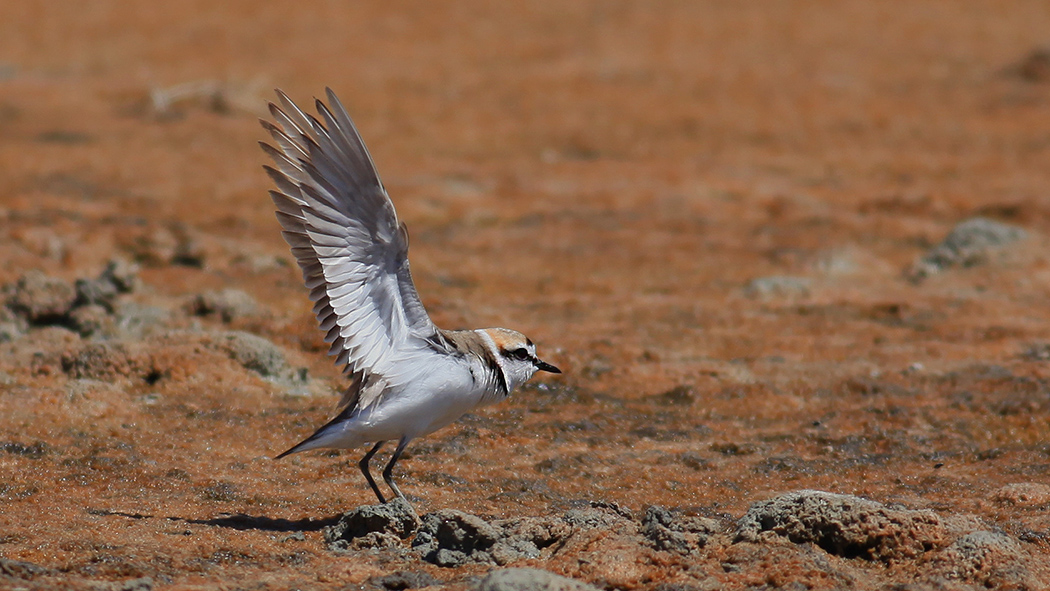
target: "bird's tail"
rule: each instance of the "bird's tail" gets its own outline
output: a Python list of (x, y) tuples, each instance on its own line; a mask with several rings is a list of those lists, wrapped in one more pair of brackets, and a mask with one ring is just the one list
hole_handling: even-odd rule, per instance
[(313, 435), (312, 437), (306, 439), (278, 455), (273, 458), (274, 460), (278, 460), (286, 456), (313, 448), (314, 447), (307, 447), (307, 444), (311, 443), (313, 439)]
[[(289, 455), (318, 448), (333, 447), (344, 448), (346, 443), (343, 431), (349, 422), (358, 414), (353, 409), (345, 409), (307, 438), (275, 457), (274, 461)], [(342, 444), (330, 445), (340, 439)]]

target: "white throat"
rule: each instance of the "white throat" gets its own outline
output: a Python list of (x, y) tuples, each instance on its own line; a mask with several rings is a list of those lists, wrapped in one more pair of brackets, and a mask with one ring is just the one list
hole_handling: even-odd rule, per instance
[(485, 329), (478, 329), (473, 331), (481, 337), (481, 341), (486, 350), (487, 355), (481, 355), (482, 360), (491, 372), (494, 377), (495, 387), (496, 390), (494, 400), (498, 400), (504, 398), (509, 395), (511, 386), (503, 359), (495, 342)]

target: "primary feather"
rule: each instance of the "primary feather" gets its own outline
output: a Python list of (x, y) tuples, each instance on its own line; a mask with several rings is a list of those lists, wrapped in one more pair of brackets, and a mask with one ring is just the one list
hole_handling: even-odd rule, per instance
[(350, 118), (331, 89), (326, 90), (329, 106), (316, 101), (322, 121), (301, 111), (283, 92), (277, 91), (281, 105), (270, 104), (270, 111), (278, 125), (262, 122), (277, 147), (261, 144), (276, 166), (265, 168), (277, 187), (270, 192), (284, 236), (298, 262), (314, 305), (313, 310), (337, 363), (358, 382), (376, 376), (390, 383), (399, 381), (399, 362), (444, 341), (419, 299), (409, 270), (407, 232), (399, 220), (366, 148)]

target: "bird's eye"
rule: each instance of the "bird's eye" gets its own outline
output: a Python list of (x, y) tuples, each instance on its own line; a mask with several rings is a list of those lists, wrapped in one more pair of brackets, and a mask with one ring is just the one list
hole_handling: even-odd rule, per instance
[(519, 348), (509, 352), (508, 356), (514, 359), (521, 360), (527, 360), (531, 359), (531, 355), (526, 348)]

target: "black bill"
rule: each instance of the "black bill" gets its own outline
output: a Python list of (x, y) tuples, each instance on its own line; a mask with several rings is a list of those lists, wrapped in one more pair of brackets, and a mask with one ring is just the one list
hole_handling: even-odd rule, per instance
[(536, 360), (535, 364), (538, 370), (544, 371), (552, 373), (558, 374), (562, 373), (560, 369), (552, 365), (541, 360)]

